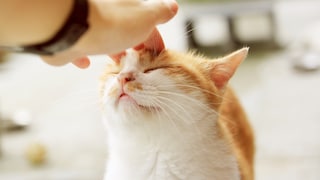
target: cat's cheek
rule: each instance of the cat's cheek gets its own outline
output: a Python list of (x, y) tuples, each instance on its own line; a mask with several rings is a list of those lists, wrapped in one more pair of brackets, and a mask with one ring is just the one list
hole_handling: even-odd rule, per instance
[(117, 99), (119, 95), (120, 88), (118, 83), (116, 79), (117, 78), (111, 78), (107, 80), (104, 87), (103, 98), (103, 103), (106, 104), (113, 104)]
[(119, 89), (118, 86), (115, 85), (113, 86), (108, 90), (107, 95), (108, 97), (112, 98), (116, 98), (117, 97), (119, 93)]
[(168, 79), (168, 78), (164, 72), (163, 70), (159, 69), (152, 71), (146, 74), (145, 75), (142, 79), (141, 77), (141, 83), (144, 84), (150, 84), (155, 86), (160, 85), (163, 83), (162, 80)]

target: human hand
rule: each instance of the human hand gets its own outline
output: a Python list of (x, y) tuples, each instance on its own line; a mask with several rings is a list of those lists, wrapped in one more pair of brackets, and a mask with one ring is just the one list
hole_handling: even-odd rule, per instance
[(165, 23), (175, 15), (178, 9), (177, 3), (173, 0), (151, 0), (147, 1), (137, 0), (90, 0), (90, 11), (89, 20), (90, 28), (79, 40), (75, 45), (68, 49), (53, 56), (42, 56), (42, 59), (48, 63), (55, 66), (63, 65), (70, 62), (81, 68), (85, 68), (89, 66), (90, 62), (87, 56), (95, 54), (114, 54), (122, 51), (126, 49), (137, 45), (147, 39), (157, 24)]

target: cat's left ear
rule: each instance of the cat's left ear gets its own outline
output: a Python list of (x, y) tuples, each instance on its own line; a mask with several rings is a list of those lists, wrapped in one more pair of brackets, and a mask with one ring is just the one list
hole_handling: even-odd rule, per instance
[(141, 44), (133, 48), (136, 50), (139, 50), (144, 49), (149, 51), (153, 53), (151, 54), (158, 55), (165, 49), (165, 46), (161, 35), (157, 29), (155, 28), (151, 34), (148, 39)]
[[(138, 51), (142, 50), (146, 50), (149, 51), (155, 56), (159, 55), (165, 48), (161, 35), (157, 29), (155, 28), (147, 40), (146, 40), (142, 43), (134, 47), (133, 49)], [(122, 52), (117, 54), (111, 55), (111, 57), (117, 65), (118, 63), (119, 65), (121, 57), (125, 56), (126, 54), (126, 52), (124, 51)]]
[(248, 53), (249, 48), (246, 47), (232, 53), (224, 57), (217, 60), (212, 61), (211, 68), (210, 76), (213, 81), (218, 89), (222, 89), (226, 86), (228, 82), (235, 72), (238, 67), (246, 57)]

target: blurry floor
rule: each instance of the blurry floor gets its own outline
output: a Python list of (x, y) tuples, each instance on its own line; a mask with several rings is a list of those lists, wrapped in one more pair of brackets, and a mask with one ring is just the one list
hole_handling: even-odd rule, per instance
[[(0, 156), (0, 179), (9, 180), (82, 180), (102, 179), (106, 154), (104, 131), (100, 118), (98, 95), (98, 78), (102, 71), (104, 63), (103, 57), (98, 57), (89, 70), (80, 70), (70, 65), (61, 68), (57, 68), (46, 65), (34, 56), (15, 55), (10, 58), (9, 62), (0, 65), (0, 117), (9, 117), (18, 110), (25, 109), (31, 113), (32, 119), (30, 127), (24, 131), (6, 133), (1, 135), (2, 156)], [(252, 48), (249, 57), (241, 66), (231, 81), (246, 109), (254, 128), (256, 135), (257, 152), (256, 159), (256, 180), (316, 180), (320, 179), (320, 108), (320, 71), (310, 72), (300, 72), (293, 69), (292, 64), (286, 51), (267, 51), (259, 52)], [(181, 17), (176, 17), (178, 19), (161, 28), (168, 47), (180, 50), (185, 50), (185, 40), (181, 28)], [(27, 146), (36, 142), (41, 142), (46, 147), (48, 154), (45, 164), (38, 166), (31, 165), (24, 156)], [(291, 19), (286, 31), (282, 29), (281, 33), (289, 37), (287, 33), (294, 26)], [(286, 11), (280, 11), (284, 14), (291, 14)]]
[[(85, 179), (102, 179), (104, 168), (106, 150), (103, 129), (100, 117), (98, 97), (98, 79), (103, 67), (103, 61), (96, 61), (90, 69), (86, 70), (80, 70), (71, 65), (65, 67), (59, 68), (52, 67), (45, 64), (38, 59), (32, 56), (15, 55), (10, 59), (8, 63), (1, 67), (0, 74), (0, 101), (1, 117), (5, 118), (10, 117), (17, 111), (23, 110), (27, 110), (32, 114), (30, 127), (23, 131), (9, 132), (2, 135), (2, 156), (0, 156), (0, 179), (9, 180), (21, 179), (26, 180), (37, 180), (50, 179), (54, 180)], [(44, 165), (34, 166), (27, 161), (25, 154), (28, 147), (35, 143), (41, 143), (47, 148), (47, 160)]]

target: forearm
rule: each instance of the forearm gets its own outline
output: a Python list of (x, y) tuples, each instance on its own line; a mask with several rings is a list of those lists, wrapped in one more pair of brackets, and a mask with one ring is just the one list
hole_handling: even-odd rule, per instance
[(0, 45), (10, 46), (25, 45), (44, 42), (52, 37), (56, 32), (60, 30), (68, 16), (71, 11), (73, 0), (5, 0), (0, 2)]
[[(89, 14), (87, 18), (89, 25), (89, 29), (74, 43), (69, 44), (69, 48), (56, 52), (51, 56), (41, 56), (45, 61), (52, 65), (62, 65), (72, 61), (79, 67), (87, 67), (89, 64), (89, 59), (84, 57), (96, 54), (111, 54), (118, 53), (126, 49), (142, 43), (151, 33), (157, 24), (165, 23), (173, 17), (177, 12), (178, 6), (174, 0), (154, 0), (150, 1), (134, 0), (88, 0), (89, 10)], [(73, 0), (0, 0), (0, 46), (21, 46), (26, 45), (39, 44), (47, 41), (54, 37), (70, 16), (73, 6)]]

